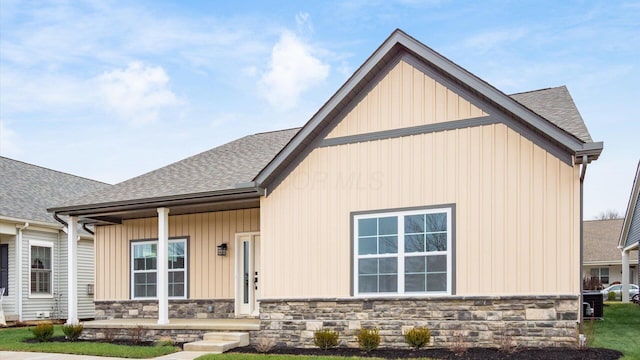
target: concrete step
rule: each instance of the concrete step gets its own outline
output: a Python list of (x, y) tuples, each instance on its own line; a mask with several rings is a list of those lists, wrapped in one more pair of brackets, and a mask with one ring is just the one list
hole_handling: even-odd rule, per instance
[(250, 342), (249, 334), (241, 332), (210, 332), (203, 335), (203, 340), (189, 343), (185, 343), (183, 347), (184, 351), (204, 351), (214, 353), (222, 353), (231, 349), (238, 347), (248, 346)]
[(248, 333), (240, 332), (211, 332), (203, 334), (203, 340), (224, 341), (238, 341), (240, 347), (247, 346), (250, 344), (250, 338)]
[(196, 351), (200, 352), (221, 353), (240, 346), (238, 341), (227, 341), (203, 340), (201, 341), (193, 342), (184, 344), (183, 349), (185, 351)]

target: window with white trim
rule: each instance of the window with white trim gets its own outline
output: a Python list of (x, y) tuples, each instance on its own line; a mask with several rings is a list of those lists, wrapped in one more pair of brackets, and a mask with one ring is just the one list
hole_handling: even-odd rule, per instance
[(452, 208), (442, 208), (374, 213), (354, 215), (354, 295), (379, 295), (388, 294), (413, 295), (452, 294)]
[(605, 267), (603, 268), (591, 268), (590, 272), (592, 278), (594, 277), (598, 279), (598, 281), (602, 284), (608, 284), (609, 282), (609, 268)]
[[(154, 240), (152, 241), (135, 241), (131, 243), (131, 264), (132, 273), (131, 288), (132, 298), (137, 299), (157, 298), (157, 251), (158, 241)], [(169, 290), (168, 294), (169, 298), (186, 298), (187, 282), (187, 273), (186, 269), (187, 259), (187, 243), (186, 239), (170, 239), (168, 242), (168, 282)]]
[(32, 243), (30, 246), (30, 295), (52, 295), (52, 274), (53, 270), (52, 257), (52, 253), (53, 245), (48, 243)]

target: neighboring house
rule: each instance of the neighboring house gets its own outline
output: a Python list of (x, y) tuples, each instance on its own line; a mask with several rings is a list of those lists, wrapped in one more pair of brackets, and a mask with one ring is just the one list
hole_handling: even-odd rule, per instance
[[(632, 251), (638, 254), (640, 239), (640, 161), (637, 168), (628, 204), (627, 210), (625, 214), (624, 222), (619, 240), (618, 247), (622, 254), (622, 282), (624, 289), (628, 288), (628, 280), (632, 277), (633, 269), (629, 262), (633, 260)], [(629, 302), (629, 295), (628, 290), (623, 290), (622, 301)], [(637, 258), (638, 265), (635, 269), (640, 269), (640, 254)]]
[[(608, 220), (598, 220), (584, 221), (583, 225), (584, 237), (584, 241), (583, 278), (591, 277), (597, 278), (601, 284), (605, 287), (613, 283), (620, 283), (622, 280), (622, 263), (618, 244), (623, 225), (624, 219), (612, 219)], [(634, 263), (630, 268), (629, 278), (633, 283), (637, 283), (637, 267)], [(632, 257), (636, 254), (633, 252)]]
[[(45, 210), (54, 204), (108, 187), (106, 184), (29, 164), (0, 156), (0, 287), (6, 288), (2, 304), (5, 316), (10, 321), (21, 321), (51, 319), (66, 319), (68, 282), (67, 265), (67, 237), (64, 226)], [(94, 282), (93, 264), (94, 260), (93, 237), (88, 232), (82, 232), (77, 246), (78, 276), (78, 311), (81, 318), (94, 318), (93, 295), (88, 291)]]
[(69, 216), (71, 222), (86, 221), (96, 225), (96, 315), (107, 319), (155, 317), (159, 326), (169, 326), (174, 319), (255, 317), (260, 320), (260, 330), (252, 333), (252, 341), (263, 335), (289, 346), (309, 346), (316, 328), (337, 329), (342, 340), (353, 344), (354, 334), (362, 327), (380, 327), (384, 346), (403, 346), (402, 331), (407, 327), (428, 324), (438, 345), (453, 344), (457, 332), (471, 343), (496, 346), (503, 335), (512, 336), (522, 345), (575, 345), (581, 290), (581, 189), (587, 164), (598, 158), (604, 144), (593, 141), (565, 86), (508, 96), (401, 31), (395, 31), (302, 128), (250, 135), (74, 201), (60, 204), (49, 211)]

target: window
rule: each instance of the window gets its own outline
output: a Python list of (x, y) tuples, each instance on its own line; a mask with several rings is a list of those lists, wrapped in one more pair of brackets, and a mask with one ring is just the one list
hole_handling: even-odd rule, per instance
[[(141, 241), (139, 242), (132, 242), (132, 298), (138, 299), (143, 298), (157, 298), (157, 241)], [(187, 254), (186, 250), (187, 244), (186, 239), (170, 239), (168, 245), (168, 284), (169, 288), (168, 296), (171, 298), (186, 298), (186, 286), (187, 274), (186, 270)]]
[(452, 294), (452, 208), (440, 208), (356, 215), (354, 217), (354, 294), (359, 295), (392, 294), (408, 295), (433, 294)]
[(46, 243), (40, 243), (32, 242), (30, 246), (30, 295), (41, 295), (52, 296), (52, 244)]
[(597, 278), (601, 284), (608, 284), (609, 282), (609, 268), (593, 268), (589, 271), (591, 272), (591, 277)]

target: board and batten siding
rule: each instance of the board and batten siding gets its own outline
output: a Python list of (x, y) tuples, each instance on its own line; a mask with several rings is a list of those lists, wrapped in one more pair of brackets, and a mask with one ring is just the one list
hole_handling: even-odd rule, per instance
[(9, 268), (8, 275), (8, 287), (9, 295), (4, 295), (2, 302), (2, 307), (5, 314), (17, 314), (16, 299), (16, 284), (17, 280), (16, 267), (16, 258), (15, 256), (17, 236), (0, 235), (0, 244), (8, 244), (8, 264)]
[(94, 284), (94, 249), (93, 240), (86, 240), (84, 239), (79, 241), (77, 246), (78, 258), (77, 266), (78, 270), (77, 280), (78, 280), (77, 290), (78, 306), (78, 319), (87, 319), (95, 317), (95, 307), (93, 299), (93, 295), (88, 294), (88, 284)]
[(278, 187), (261, 200), (262, 276), (262, 295), (266, 298), (319, 297), (345, 297), (350, 295), (351, 254), (350, 212), (450, 204), (455, 204), (455, 255), (456, 295), (573, 294), (579, 293), (579, 169), (568, 165), (501, 123), (484, 126), (314, 149)]
[(369, 92), (362, 100), (351, 109), (341, 122), (336, 125), (325, 138), (327, 139), (366, 133), (410, 127), (485, 116), (485, 112), (454, 92), (403, 60), (396, 64)]
[[(467, 295), (579, 294), (579, 166), (570, 166), (501, 122), (486, 125), (315, 148), (295, 165), (288, 175), (261, 200), (262, 297), (272, 298), (349, 297), (351, 292), (351, 212), (455, 204), (455, 294)], [(469, 119), (487, 114), (408, 63), (400, 61), (339, 120), (325, 139), (447, 121)]]
[[(67, 241), (66, 234), (60, 235), (60, 232), (56, 230), (48, 231), (38, 231), (29, 229), (23, 230), (23, 237), (22, 254), (23, 258), (22, 267), (23, 279), (22, 298), (22, 303), (23, 320), (30, 320), (43, 319), (36, 316), (37, 312), (49, 312), (51, 318), (66, 318), (67, 308)], [(52, 262), (53, 266), (52, 275), (52, 295), (49, 297), (34, 297), (30, 296), (30, 241), (39, 241), (52, 244)]]
[[(188, 254), (189, 259), (188, 276), (188, 299), (234, 299), (234, 275), (235, 233), (260, 232), (260, 209), (242, 209), (216, 212), (169, 216), (169, 237), (189, 237)], [(95, 238), (96, 277), (95, 300), (123, 300), (130, 299), (130, 246), (132, 240), (157, 239), (158, 225), (157, 218), (143, 218), (145, 219), (124, 220), (122, 224), (114, 225), (97, 226)], [(217, 256), (216, 246), (226, 242), (228, 249), (227, 256)]]

